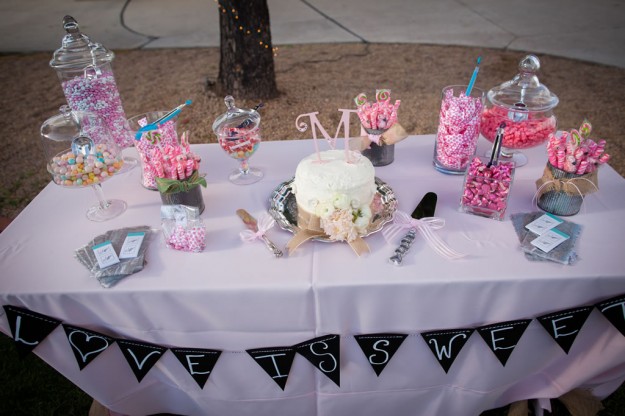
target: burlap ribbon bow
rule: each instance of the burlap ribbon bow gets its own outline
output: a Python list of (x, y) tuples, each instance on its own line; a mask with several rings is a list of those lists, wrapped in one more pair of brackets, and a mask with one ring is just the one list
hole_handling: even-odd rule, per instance
[[(298, 213), (297, 231), (291, 240), (287, 243), (286, 247), (289, 253), (294, 252), (300, 245), (309, 240), (318, 237), (322, 237), (329, 238), (321, 226), (321, 221), (320, 217), (304, 212), (300, 209)], [(370, 251), (368, 246), (362, 237), (359, 236), (355, 239), (347, 242), (356, 254), (359, 256), (366, 252)]]
[(205, 178), (199, 175), (198, 171), (194, 171), (192, 175), (188, 178), (184, 180), (177, 180), (165, 178), (156, 178), (157, 187), (160, 193), (165, 194), (177, 193), (182, 192), (186, 192), (195, 187), (199, 185), (206, 187), (207, 185)]
[(573, 178), (555, 178), (552, 169), (547, 165), (544, 170), (543, 176), (536, 181), (537, 190), (535, 198), (539, 198), (543, 194), (550, 191), (559, 192), (563, 192), (569, 195), (576, 195), (583, 196), (598, 191), (598, 170), (582, 175), (578, 175)]

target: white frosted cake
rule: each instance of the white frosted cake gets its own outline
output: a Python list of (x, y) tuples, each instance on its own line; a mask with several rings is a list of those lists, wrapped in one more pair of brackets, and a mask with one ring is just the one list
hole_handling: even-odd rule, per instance
[(321, 226), (332, 239), (350, 241), (364, 233), (371, 219), (371, 205), (376, 191), (375, 178), (375, 169), (370, 161), (358, 153), (350, 152), (350, 163), (345, 161), (346, 154), (344, 150), (328, 150), (320, 153), (321, 163), (316, 153), (301, 160), (297, 167), (293, 184), (293, 191), (295, 195), (299, 211), (303, 211), (308, 214), (320, 217), (321, 221)]

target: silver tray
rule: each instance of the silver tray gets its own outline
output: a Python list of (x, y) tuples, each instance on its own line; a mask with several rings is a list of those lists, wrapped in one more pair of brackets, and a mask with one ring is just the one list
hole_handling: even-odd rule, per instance
[[(297, 222), (297, 218), (298, 210), (295, 196), (292, 191), (292, 186), (294, 178), (280, 184), (271, 194), (269, 212), (282, 229), (294, 233), (298, 231)], [(365, 237), (381, 230), (385, 224), (392, 220), (397, 207), (397, 201), (393, 191), (385, 182), (375, 177), (376, 191), (372, 205), (372, 219), (363, 237)], [(313, 240), (328, 242), (335, 242), (327, 237), (314, 237)]]

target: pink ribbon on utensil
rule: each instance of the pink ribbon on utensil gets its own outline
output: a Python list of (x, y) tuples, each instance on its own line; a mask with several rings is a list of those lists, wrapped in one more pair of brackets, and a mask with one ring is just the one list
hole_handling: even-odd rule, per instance
[(248, 242), (253, 242), (254, 240), (261, 239), (264, 234), (275, 225), (275, 220), (267, 213), (261, 214), (257, 223), (258, 231), (244, 230), (239, 233), (241, 240)]

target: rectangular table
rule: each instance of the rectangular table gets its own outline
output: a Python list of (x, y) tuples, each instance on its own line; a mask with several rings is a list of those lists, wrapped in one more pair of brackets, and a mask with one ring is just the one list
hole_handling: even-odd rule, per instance
[[(455, 250), (469, 254), (465, 259), (449, 261), (435, 254), (419, 236), (400, 268), (386, 262), (395, 247), (378, 232), (365, 239), (372, 253), (358, 258), (346, 243), (307, 242), (289, 256), (276, 260), (260, 242), (243, 243), (238, 235), (244, 228), (234, 211), (243, 207), (256, 217), (266, 211), (272, 190), (292, 176), (299, 160), (314, 151), (312, 140), (264, 142), (250, 163), (265, 170), (263, 181), (244, 187), (228, 183), (226, 174), (237, 165), (216, 145), (195, 145), (192, 150), (202, 157), (201, 171), (206, 173), (208, 187), (202, 190), (206, 206), (202, 217), (209, 233), (204, 253), (185, 253), (165, 248), (161, 235), (148, 249), (146, 269), (104, 290), (73, 257), (74, 250), (108, 230), (140, 224), (160, 228), (160, 195), (141, 187), (139, 168), (103, 183), (105, 196), (126, 200), (129, 210), (113, 220), (97, 223), (86, 220), (85, 210), (96, 201), (92, 190), (67, 190), (50, 183), (0, 236), (0, 304), (21, 307), (59, 319), (65, 323), (126, 340), (136, 340), (168, 347), (217, 349), (222, 352), (203, 390), (169, 350), (139, 383), (117, 345), (110, 346), (80, 372), (64, 330), (59, 326), (35, 348), (34, 352), (95, 399), (113, 411), (133, 416), (167, 412), (186, 415), (304, 415), (381, 414), (473, 415), (520, 399), (557, 397), (577, 387), (592, 388), (600, 398), (612, 392), (625, 378), (625, 338), (597, 309), (593, 309), (567, 355), (534, 318), (552, 312), (589, 305), (625, 293), (625, 180), (607, 165), (599, 171), (599, 192), (586, 197), (581, 213), (568, 219), (584, 226), (578, 246), (579, 262), (572, 266), (525, 260), (509, 217), (511, 213), (537, 210), (532, 200), (547, 157), (542, 147), (525, 151), (531, 162), (516, 171), (506, 218), (501, 222), (461, 213), (458, 209), (463, 177), (440, 174), (432, 168), (433, 136), (411, 136), (396, 145), (394, 163), (376, 169), (376, 175), (394, 190), (400, 210), (409, 213), (428, 190), (438, 193), (437, 213), (447, 224), (436, 233)], [(340, 387), (301, 355), (296, 353), (284, 392), (247, 353), (247, 349), (291, 346), (329, 334), (340, 334)], [(430, 331), (469, 328), (521, 319), (532, 319), (504, 367), (476, 331), (469, 338), (446, 374), (420, 333)], [(354, 335), (399, 332), (408, 335), (379, 377), (373, 370)], [(293, 235), (276, 227), (267, 234), (282, 248)], [(0, 318), (0, 331), (10, 335), (6, 315)], [(484, 140), (477, 151), (484, 152), (489, 146)]]

